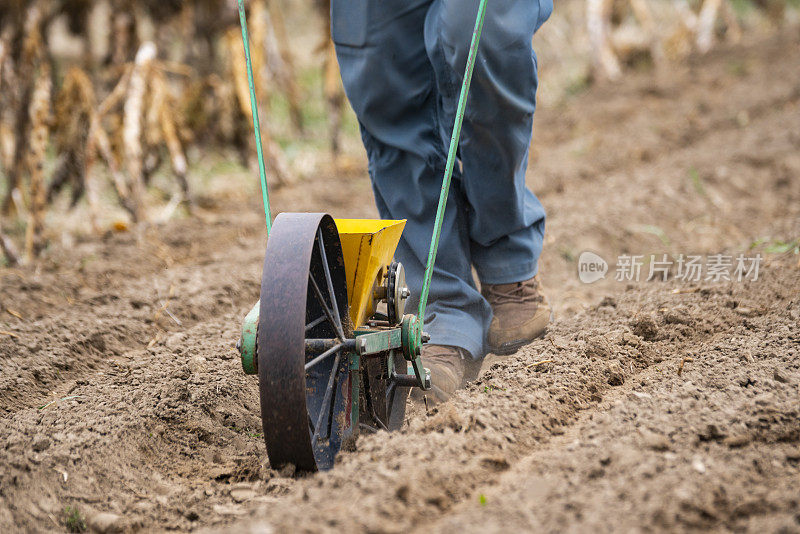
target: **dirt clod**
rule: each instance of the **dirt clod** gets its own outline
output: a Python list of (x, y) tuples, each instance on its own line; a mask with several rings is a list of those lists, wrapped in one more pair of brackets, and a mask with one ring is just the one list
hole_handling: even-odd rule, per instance
[(631, 325), (634, 334), (645, 340), (650, 341), (654, 340), (658, 334), (658, 326), (656, 322), (650, 315), (635, 318), (631, 323)]
[(41, 452), (47, 449), (51, 444), (51, 440), (46, 436), (39, 434), (34, 439), (30, 447), (36, 452)]
[(89, 517), (87, 522), (92, 532), (95, 532), (99, 534), (110, 534), (122, 532), (124, 528), (123, 518), (116, 514), (105, 512), (100, 512)]
[(244, 502), (252, 499), (256, 496), (256, 492), (252, 489), (248, 488), (236, 488), (231, 490), (230, 494), (232, 499), (236, 502)]
[(726, 437), (723, 441), (724, 444), (731, 448), (737, 448), (742, 447), (750, 443), (752, 438), (748, 435), (742, 434), (743, 435), (730, 436)]
[(644, 447), (657, 451), (668, 451), (671, 447), (670, 440), (665, 436), (661, 434), (649, 431), (641, 431), (641, 442)]

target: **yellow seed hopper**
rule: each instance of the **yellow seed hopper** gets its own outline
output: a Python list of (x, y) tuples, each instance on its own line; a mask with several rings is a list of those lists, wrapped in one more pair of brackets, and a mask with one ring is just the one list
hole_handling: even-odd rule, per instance
[(355, 329), (359, 327), (375, 312), (373, 293), (381, 283), (385, 267), (391, 263), (405, 225), (406, 220), (344, 219), (335, 219), (342, 247), (342, 251), (345, 264), (346, 283), (349, 302), (350, 318)]

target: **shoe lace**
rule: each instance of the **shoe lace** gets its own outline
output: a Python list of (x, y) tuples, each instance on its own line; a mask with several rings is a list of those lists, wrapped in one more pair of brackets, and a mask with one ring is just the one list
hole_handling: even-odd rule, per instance
[(539, 303), (543, 301), (543, 297), (538, 291), (538, 284), (535, 280), (531, 283), (520, 282), (509, 288), (507, 286), (500, 289), (500, 285), (491, 285), (487, 287), (487, 300), (497, 305), (512, 303), (516, 304), (523, 303)]

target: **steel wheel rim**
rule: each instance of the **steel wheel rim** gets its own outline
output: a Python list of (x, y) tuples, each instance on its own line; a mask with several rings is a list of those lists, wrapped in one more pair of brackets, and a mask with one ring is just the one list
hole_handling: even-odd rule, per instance
[(280, 214), (276, 219), (267, 247), (262, 278), (258, 340), (259, 376), (262, 422), (270, 465), (276, 468), (291, 463), (304, 472), (330, 468), (339, 449), (353, 432), (351, 413), (353, 375), (350, 371), (350, 355), (345, 348), (306, 356), (306, 339), (337, 339), (341, 343), (353, 336), (349, 325), (344, 266), (338, 234), (333, 219), (326, 214)]

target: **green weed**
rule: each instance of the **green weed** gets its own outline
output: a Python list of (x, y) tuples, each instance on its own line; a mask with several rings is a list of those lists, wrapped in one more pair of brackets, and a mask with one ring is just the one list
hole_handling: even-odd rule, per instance
[(78, 509), (75, 507), (67, 506), (64, 511), (65, 518), (64, 520), (64, 524), (67, 530), (72, 533), (80, 533), (87, 530), (87, 525), (85, 520)]
[(800, 240), (796, 238), (796, 240), (788, 242), (778, 240), (774, 241), (765, 247), (764, 251), (769, 254), (781, 254), (786, 253), (793, 250), (795, 254), (800, 253)]

